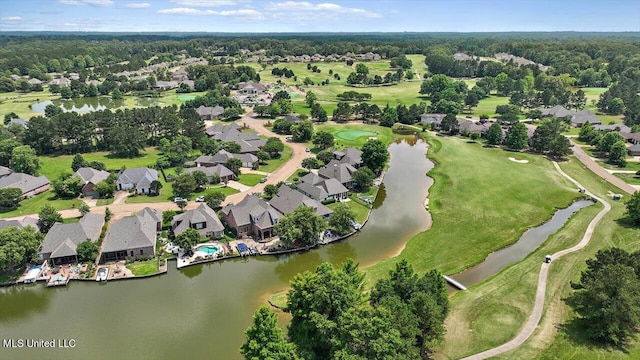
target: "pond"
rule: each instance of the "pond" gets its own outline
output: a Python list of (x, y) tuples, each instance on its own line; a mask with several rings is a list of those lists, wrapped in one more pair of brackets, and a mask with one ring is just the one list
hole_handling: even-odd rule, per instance
[[(360, 233), (346, 240), (304, 253), (278, 257), (268, 256), (231, 260), (177, 270), (172, 262), (168, 274), (148, 279), (110, 282), (100, 285), (93, 282), (73, 282), (63, 288), (46, 288), (41, 284), (0, 288), (0, 332), (4, 338), (55, 339), (75, 339), (76, 347), (72, 349), (2, 349), (2, 358), (93, 359), (135, 358), (168, 359), (241, 359), (238, 349), (244, 340), (244, 331), (251, 323), (252, 315), (258, 307), (266, 303), (268, 295), (285, 289), (295, 274), (309, 270), (326, 261), (338, 264), (349, 258), (354, 258), (362, 265), (372, 264), (395, 255), (411, 236), (426, 229), (432, 220), (424, 208), (424, 199), (432, 182), (425, 174), (433, 165), (426, 157), (426, 145), (419, 141), (414, 143), (401, 142), (390, 145), (391, 162), (369, 220)], [(287, 320), (280, 315), (281, 326)]]
[(61, 108), (66, 112), (86, 112), (110, 109), (116, 109), (125, 106), (125, 102), (123, 99), (117, 100), (113, 100), (109, 97), (103, 97), (85, 98), (80, 98), (64, 100), (62, 99), (44, 101), (35, 103), (31, 105), (31, 109), (36, 112), (44, 113), (46, 106), (52, 104)]

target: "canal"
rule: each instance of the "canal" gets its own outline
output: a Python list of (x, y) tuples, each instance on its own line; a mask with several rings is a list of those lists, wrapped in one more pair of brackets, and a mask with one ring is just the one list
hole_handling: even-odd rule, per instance
[(409, 143), (405, 141), (390, 145), (391, 162), (369, 221), (359, 234), (346, 240), (304, 253), (278, 257), (268, 256), (231, 260), (177, 270), (172, 262), (168, 274), (144, 280), (116, 281), (102, 284), (73, 282), (64, 288), (46, 288), (40, 284), (29, 286), (16, 286), (0, 289), (0, 336), (4, 339), (75, 339), (75, 347), (64, 349), (14, 349), (0, 348), (0, 359), (130, 359), (241, 359), (238, 349), (244, 340), (244, 330), (250, 325), (253, 312), (266, 302), (267, 295), (285, 289), (295, 274), (313, 269), (322, 262), (340, 263), (349, 258), (354, 258), (362, 265), (369, 265), (395, 255), (411, 236), (428, 228), (431, 218), (424, 208), (424, 199), (432, 182), (425, 174), (433, 165), (425, 156), (428, 147), (422, 142)]

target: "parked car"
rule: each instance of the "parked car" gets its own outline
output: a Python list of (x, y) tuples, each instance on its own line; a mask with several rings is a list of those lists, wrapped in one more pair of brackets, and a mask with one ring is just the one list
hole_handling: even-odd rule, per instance
[(309, 148), (305, 148), (305, 152), (310, 152), (310, 149)]
[(188, 202), (188, 199), (179, 197), (175, 197), (173, 200), (174, 203), (182, 202), (185, 201), (183, 202)]
[(264, 183), (268, 180), (264, 177), (260, 179), (260, 183)]
[(196, 198), (195, 201), (198, 202), (203, 202), (205, 201), (204, 196), (200, 196)]

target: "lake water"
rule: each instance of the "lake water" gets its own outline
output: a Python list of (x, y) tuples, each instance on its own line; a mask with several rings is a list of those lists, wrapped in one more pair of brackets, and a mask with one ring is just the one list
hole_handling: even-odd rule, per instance
[(110, 109), (116, 109), (124, 106), (125, 102), (123, 99), (119, 100), (113, 100), (109, 97), (103, 97), (85, 98), (80, 98), (64, 100), (61, 99), (57, 100), (49, 100), (35, 103), (31, 105), (31, 109), (36, 112), (44, 113), (46, 106), (52, 104), (61, 108), (66, 112), (86, 112)]
[(411, 236), (427, 228), (431, 220), (422, 203), (432, 180), (424, 175), (434, 165), (425, 157), (426, 145), (419, 141), (412, 145), (406, 142), (395, 143), (390, 146), (391, 162), (369, 221), (361, 232), (347, 240), (304, 253), (278, 257), (268, 256), (230, 260), (176, 270), (172, 261), (168, 274), (149, 279), (109, 282), (104, 284), (72, 282), (66, 287), (46, 288), (41, 284), (0, 288), (0, 333), (4, 339), (74, 339), (76, 347), (69, 349), (0, 349), (0, 359), (165, 359), (241, 359), (238, 349), (244, 340), (244, 331), (251, 323), (252, 315), (258, 307), (266, 303), (268, 295), (285, 289), (295, 274), (309, 270), (326, 261), (337, 264), (354, 257), (361, 265), (372, 264), (394, 255)]

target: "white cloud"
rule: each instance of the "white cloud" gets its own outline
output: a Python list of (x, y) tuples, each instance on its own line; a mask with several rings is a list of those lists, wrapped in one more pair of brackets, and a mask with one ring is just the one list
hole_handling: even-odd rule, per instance
[(113, 0), (58, 0), (58, 2), (63, 4), (77, 6), (88, 5), (100, 7), (108, 7), (114, 5)]
[(304, 1), (300, 2), (292, 1), (284, 1), (286, 2), (271, 3), (266, 6), (266, 10), (277, 12), (275, 15), (279, 17), (283, 16), (290, 17), (306, 18), (339, 14), (345, 14), (362, 17), (373, 18), (380, 18), (382, 15), (365, 9), (344, 7), (340, 5), (332, 3), (323, 3), (315, 4)]
[(151, 6), (151, 4), (147, 3), (129, 3), (125, 5), (126, 8), (139, 9), (147, 8)]
[(236, 5), (241, 2), (248, 2), (245, 0), (170, 0), (170, 1), (179, 5), (185, 6), (198, 7), (212, 7), (231, 6)]
[(24, 20), (21, 17), (17, 16), (12, 16), (10, 17), (4, 17), (0, 19), (2, 21), (15, 22)]
[(169, 9), (164, 9), (157, 11), (157, 13), (164, 14), (192, 15), (208, 15), (230, 17), (242, 18), (249, 19), (262, 19), (264, 18), (263, 14), (253, 9), (246, 9), (228, 10), (220, 11), (208, 10), (204, 10), (189, 8), (173, 8)]
[(79, 25), (75, 23), (74, 23), (64, 23), (64, 26), (71, 27), (75, 27)]

